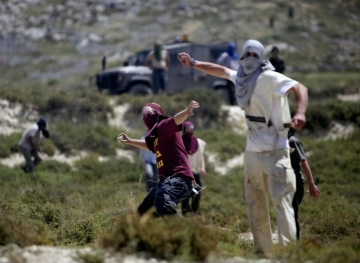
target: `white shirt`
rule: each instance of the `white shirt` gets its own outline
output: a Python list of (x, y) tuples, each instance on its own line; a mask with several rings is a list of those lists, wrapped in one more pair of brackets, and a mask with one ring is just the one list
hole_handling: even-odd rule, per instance
[(201, 172), (202, 164), (202, 157), (203, 159), (206, 143), (206, 142), (201, 139), (197, 138), (198, 144), (199, 145), (198, 150), (194, 153), (190, 155), (189, 153), (188, 156), (188, 157), (191, 168), (194, 174), (195, 173), (199, 173)]
[(150, 51), (151, 64), (151, 68), (154, 69), (165, 69), (167, 65), (166, 59), (168, 55), (168, 54), (167, 50), (163, 49), (161, 52), (161, 59), (160, 61), (156, 60), (155, 56), (154, 55), (154, 50)]
[(31, 137), (32, 140), (35, 145), (38, 145), (40, 141), (41, 136), (41, 132), (37, 124), (33, 124), (31, 127), (24, 131), (24, 132), (20, 141), (19, 142), (19, 146), (26, 149), (31, 150), (32, 150), (32, 146), (31, 145), (27, 140), (28, 137)]
[[(247, 119), (246, 120), (248, 128), (246, 150), (257, 152), (270, 151), (289, 147), (287, 136), (288, 129), (284, 128), (284, 124), (292, 122), (287, 98), (287, 93), (289, 89), (298, 83), (298, 82), (289, 78), (284, 75), (274, 71), (268, 70), (262, 72), (258, 78), (255, 88), (250, 100), (250, 105), (245, 110), (245, 114), (256, 117), (263, 117), (266, 119), (266, 123), (254, 122)], [(236, 78), (237, 72), (232, 71), (230, 75), (232, 81), (236, 84)], [(269, 127), (267, 125), (269, 120), (274, 124)]]

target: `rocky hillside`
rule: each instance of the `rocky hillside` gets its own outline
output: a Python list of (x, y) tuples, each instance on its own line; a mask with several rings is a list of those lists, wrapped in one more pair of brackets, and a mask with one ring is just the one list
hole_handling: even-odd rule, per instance
[(305, 0), (293, 2), (281, 0), (272, 1), (244, 0), (235, 2), (222, 0), (200, 1), (188, 1), (152, 0), (148, 1), (132, 0), (6, 0), (0, 2), (0, 65), (10, 67), (30, 63), (39, 65), (55, 63), (58, 58), (45, 56), (44, 44), (64, 43), (69, 44), (71, 49), (75, 48), (78, 55), (82, 57), (75, 68), (67, 71), (63, 70), (63, 74), (41, 75), (39, 71), (30, 72), (32, 77), (53, 78), (60, 78), (69, 74), (84, 73), (91, 69), (91, 57), (99, 58), (104, 54), (108, 55), (111, 61), (120, 62), (132, 52), (147, 47), (157, 38), (170, 43), (177, 37), (188, 33), (190, 40), (204, 43), (233, 40), (240, 45), (248, 38), (259, 39), (270, 49), (273, 44), (278, 45), (291, 70), (331, 70), (360, 69), (360, 16), (360, 1), (314, 1)]

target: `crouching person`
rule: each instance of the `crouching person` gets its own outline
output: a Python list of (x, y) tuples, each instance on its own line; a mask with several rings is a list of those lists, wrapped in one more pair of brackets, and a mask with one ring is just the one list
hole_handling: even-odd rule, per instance
[(42, 135), (47, 138), (49, 138), (49, 133), (46, 127), (46, 118), (40, 118), (36, 124), (34, 124), (26, 130), (25, 130), (19, 143), (19, 148), (25, 159), (26, 163), (22, 168), (26, 173), (31, 173), (36, 165), (40, 163), (41, 159), (38, 153), (41, 152), (40, 142)]

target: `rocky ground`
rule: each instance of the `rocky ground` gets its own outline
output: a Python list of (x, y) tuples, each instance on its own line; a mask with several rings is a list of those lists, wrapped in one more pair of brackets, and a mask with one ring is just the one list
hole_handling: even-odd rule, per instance
[[(267, 2), (243, 0), (234, 5), (224, 0), (200, 1), (193, 2), (185, 1), (153, 0), (149, 1), (131, 0), (90, 0), (86, 1), (66, 0), (54, 0), (49, 3), (44, 0), (8, 0), (0, 2), (0, 64), (12, 67), (25, 63), (35, 63), (28, 54), (39, 50), (38, 44), (45, 41), (50, 42), (72, 43), (79, 55), (108, 55), (109, 61), (113, 59), (122, 61), (134, 51), (148, 47), (157, 37), (166, 42), (170, 42), (185, 33), (193, 40), (203, 43), (225, 41), (236, 37), (242, 42), (249, 37), (258, 38), (267, 37), (282, 50), (293, 52), (304, 52), (298, 49), (306, 47), (307, 52), (313, 52), (318, 46), (311, 34), (321, 39), (322, 49), (317, 51), (313, 60), (294, 65), (288, 69), (295, 67), (299, 70), (311, 70), (315, 69), (332, 70), (359, 69), (360, 46), (359, 41), (359, 32), (350, 32), (360, 21), (355, 9), (351, 9), (351, 4), (333, 3), (329, 2), (324, 8), (320, 5), (310, 5), (305, 1), (298, 1), (295, 5), (281, 0)], [(89, 62), (85, 59), (81, 59), (72, 68), (68, 67), (54, 75), (43, 75), (38, 70), (31, 73), (34, 77), (53, 78), (79, 73), (87, 67)], [(296, 42), (277, 41), (276, 36), (293, 30), (300, 30), (299, 35), (304, 45), (299, 46)], [(318, 10), (323, 10), (339, 19), (337, 24), (329, 25), (326, 17)], [(295, 15), (290, 21), (287, 12), (292, 7), (295, 11)], [(269, 20), (271, 16), (276, 17), (274, 26), (269, 28)], [(288, 29), (294, 21), (299, 28)], [(320, 54), (329, 48), (332, 54)], [(334, 30), (330, 38), (326, 30)], [(343, 9), (343, 13), (336, 12)], [(52, 58), (42, 57), (47, 60)]]

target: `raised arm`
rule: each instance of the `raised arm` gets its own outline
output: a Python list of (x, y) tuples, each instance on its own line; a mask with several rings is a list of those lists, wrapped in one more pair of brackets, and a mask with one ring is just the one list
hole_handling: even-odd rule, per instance
[(306, 122), (306, 118), (305, 114), (308, 104), (308, 91), (306, 87), (300, 83), (299, 83), (295, 85), (290, 89), (289, 88), (289, 92), (294, 92), (295, 94), (296, 99), (297, 103), (297, 107), (296, 112), (293, 118), (292, 117), (292, 121), (294, 124), (294, 129), (297, 130), (301, 130), (305, 124)]
[(230, 81), (230, 73), (235, 70), (232, 70), (228, 68), (214, 63), (206, 62), (195, 60), (194, 59), (192, 64), (192, 59), (190, 55), (187, 53), (183, 52), (178, 54), (178, 58), (182, 65), (186, 67), (192, 67), (210, 75), (222, 78), (229, 79)]
[(192, 101), (187, 108), (181, 111), (174, 116), (174, 120), (177, 126), (181, 124), (190, 116), (194, 115), (193, 110), (193, 109), (198, 108), (200, 107), (198, 102), (194, 101)]

